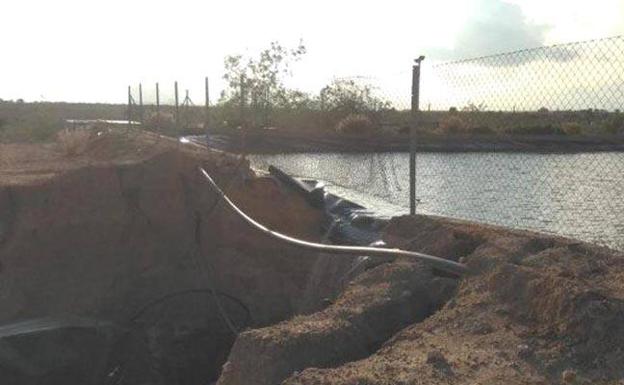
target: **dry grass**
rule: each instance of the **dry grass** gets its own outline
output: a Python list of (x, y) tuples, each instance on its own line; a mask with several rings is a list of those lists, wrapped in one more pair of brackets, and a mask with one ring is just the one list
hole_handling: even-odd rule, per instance
[(0, 151), (0, 169), (9, 165), (10, 164), (14, 163), (15, 158), (14, 154), (8, 151), (4, 151), (2, 148), (3, 151)]
[(451, 115), (441, 119), (437, 129), (437, 133), (445, 135), (460, 134), (467, 133), (469, 128), (465, 120), (460, 117), (456, 115)]
[(95, 137), (94, 132), (88, 129), (63, 129), (57, 133), (56, 142), (60, 151), (67, 156), (74, 156), (79, 155), (85, 152), (94, 138)]
[(159, 113), (153, 113), (148, 115), (145, 121), (144, 125), (150, 129), (171, 130), (175, 129), (175, 123), (174, 114), (170, 113), (161, 112)]
[(581, 124), (574, 122), (566, 122), (561, 125), (561, 127), (562, 131), (567, 135), (579, 135), (583, 134), (583, 127)]

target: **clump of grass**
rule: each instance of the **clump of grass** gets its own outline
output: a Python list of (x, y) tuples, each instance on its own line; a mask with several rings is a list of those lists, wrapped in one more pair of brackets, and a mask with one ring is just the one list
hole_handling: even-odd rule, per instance
[(579, 135), (583, 134), (584, 130), (582, 125), (576, 122), (566, 122), (561, 125), (561, 129), (564, 134), (567, 135)]
[(67, 128), (58, 132), (56, 138), (56, 142), (61, 152), (67, 156), (74, 156), (82, 154), (87, 150), (95, 135), (93, 131), (88, 129), (67, 129)]
[(336, 131), (340, 133), (351, 134), (364, 134), (376, 132), (376, 128), (372, 120), (367, 116), (363, 114), (349, 114), (338, 122), (336, 126)]
[(468, 130), (468, 124), (459, 116), (454, 114), (441, 119), (438, 125), (437, 132), (444, 135), (466, 133)]
[(13, 154), (8, 151), (4, 152), (0, 151), (0, 167), (3, 167), (8, 165), (14, 163), (13, 156), (14, 158)]
[(624, 133), (624, 113), (617, 112), (611, 116), (605, 123), (605, 131), (610, 134), (615, 134)]
[(170, 131), (174, 130), (175, 126), (175, 122), (174, 115), (170, 113), (160, 112), (151, 114), (147, 117), (144, 123), (145, 127), (149, 129), (155, 129), (161, 131)]

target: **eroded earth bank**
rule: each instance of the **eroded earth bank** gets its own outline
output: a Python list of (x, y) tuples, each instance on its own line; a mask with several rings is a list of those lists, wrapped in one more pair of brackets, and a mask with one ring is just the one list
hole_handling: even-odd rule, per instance
[(218, 201), (197, 169), (203, 166), (239, 207), (272, 229), (306, 240), (322, 241), (322, 213), (277, 180), (254, 170), (237, 157), (150, 134), (105, 134), (96, 137), (81, 154), (69, 157), (53, 145), (0, 145), (0, 322), (5, 325), (41, 319), (90, 320), (117, 325), (124, 332), (98, 363), (77, 372), (67, 367), (75, 357), (65, 357), (53, 366), (29, 361), (32, 355), (0, 346), (0, 370), (9, 383), (89, 383), (94, 378), (121, 378), (119, 384), (224, 384), (456, 384), (617, 383), (624, 376), (624, 259), (617, 252), (573, 240), (432, 217), (400, 217), (389, 220), (382, 234), (389, 245), (465, 262), (472, 271), (461, 280), (410, 260), (367, 259), (314, 253), (288, 247), (254, 231)]

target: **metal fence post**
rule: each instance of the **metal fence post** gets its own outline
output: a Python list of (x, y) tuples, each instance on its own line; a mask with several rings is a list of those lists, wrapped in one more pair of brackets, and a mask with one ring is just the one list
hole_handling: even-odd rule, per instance
[(244, 75), (242, 75), (241, 74), (239, 83), (240, 89), (240, 122), (240, 126), (243, 127), (245, 126), (246, 115), (245, 117), (246, 98), (245, 79)]
[(144, 121), (144, 111), (143, 100), (142, 85), (143, 84), (139, 83), (139, 118), (141, 123), (145, 122)]
[(209, 81), (208, 77), (205, 77), (205, 111), (204, 128), (206, 131), (206, 135), (208, 135), (208, 130), (210, 123), (210, 107), (209, 86)]
[(159, 121), (160, 117), (160, 105), (159, 88), (159, 84), (160, 83), (156, 82), (156, 112), (157, 118)]
[(175, 103), (175, 126), (177, 130), (179, 127), (179, 100), (178, 87), (178, 83), (176, 80), (174, 83)]
[(416, 215), (416, 127), (419, 123), (418, 121), (420, 82), (420, 75), (421, 63), (425, 56), (421, 56), (417, 59), (415, 59), (415, 63), (412, 68), (412, 80), (411, 103), (411, 108), (412, 122), (410, 130), (410, 167), (409, 171), (410, 195), (410, 215)]
[(130, 128), (132, 124), (132, 101), (131, 86), (128, 86), (128, 127)]
[(258, 118), (258, 97), (256, 87), (252, 88), (250, 98), (251, 96), (250, 105), (251, 114), (250, 121), (250, 127), (255, 128), (257, 128), (258, 122), (257, 124)]
[(246, 115), (245, 117), (246, 99), (245, 76), (241, 74), (240, 79), (240, 118), (241, 122), (240, 124), (241, 146), (241, 152), (244, 159), (246, 152), (246, 134), (245, 130), (246, 126)]
[(263, 102), (263, 108), (264, 112), (263, 123), (264, 127), (269, 127), (271, 124), (270, 120), (271, 116), (271, 110), (272, 106), (271, 103), (269, 90), (265, 89), (264, 91)]

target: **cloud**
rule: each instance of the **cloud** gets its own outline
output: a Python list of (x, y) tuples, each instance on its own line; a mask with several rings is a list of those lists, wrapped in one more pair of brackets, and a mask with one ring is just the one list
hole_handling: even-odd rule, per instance
[[(430, 51), (430, 55), (435, 59), (448, 61), (478, 57), (531, 48), (539, 47), (544, 45), (549, 26), (534, 23), (527, 19), (520, 6), (503, 0), (479, 0), (476, 4), (475, 13), (463, 27), (459, 30), (452, 49), (444, 48), (435, 48)], [(526, 51), (505, 57), (483, 60), (482, 64), (489, 66), (513, 66), (540, 59), (546, 55), (549, 60), (562, 61), (569, 61), (575, 58), (577, 54), (562, 47), (558, 47), (551, 52), (540, 51)]]

